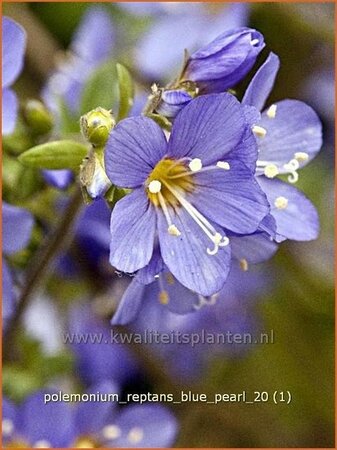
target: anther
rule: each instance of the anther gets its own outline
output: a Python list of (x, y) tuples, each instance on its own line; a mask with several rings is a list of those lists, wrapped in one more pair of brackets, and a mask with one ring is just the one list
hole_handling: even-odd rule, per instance
[(248, 266), (248, 262), (245, 258), (241, 258), (243, 259), (239, 259), (241, 260), (239, 261), (241, 270), (245, 272), (248, 271), (249, 265)]
[(12, 420), (4, 418), (2, 421), (2, 431), (4, 436), (7, 436), (11, 434), (14, 430), (14, 425), (12, 421)]
[(255, 39), (251, 40), (251, 45), (254, 46), (258, 44), (259, 42), (259, 40), (258, 39)]
[(309, 158), (309, 157), (308, 153), (304, 152), (297, 152), (294, 154), (294, 158), (299, 162), (304, 162), (308, 160)]
[(267, 113), (268, 118), (272, 119), (276, 117), (277, 107), (278, 106), (274, 104), (272, 105), (268, 108)]
[(158, 180), (153, 180), (149, 183), (148, 188), (150, 192), (151, 193), (156, 194), (160, 192), (161, 190), (161, 182)]
[(168, 291), (162, 290), (164, 291), (160, 291), (159, 296), (159, 302), (164, 305), (167, 305), (169, 302), (169, 296), (167, 292)]
[(252, 128), (253, 133), (257, 136), (260, 137), (265, 137), (267, 133), (267, 130), (264, 128), (260, 126), (254, 125)]
[(116, 425), (108, 425), (103, 428), (102, 433), (103, 437), (108, 440), (112, 440), (117, 438), (121, 435), (121, 431), (119, 427)]
[(40, 440), (38, 441), (34, 444), (33, 448), (51, 448), (51, 443), (46, 440)]
[(177, 237), (181, 235), (181, 233), (177, 227), (173, 224), (172, 224), (170, 225), (169, 225), (168, 229), (168, 233), (173, 236), (177, 236)]
[(134, 444), (138, 444), (143, 439), (144, 435), (142, 428), (138, 427), (133, 427), (129, 432), (127, 438), (130, 443)]
[(230, 164), (227, 162), (222, 161), (218, 161), (216, 164), (216, 166), (222, 169), (226, 170), (230, 170)]
[(189, 167), (192, 172), (196, 172), (202, 169), (202, 163), (200, 159), (199, 158), (195, 158), (191, 160), (189, 164)]
[(279, 174), (279, 171), (276, 165), (274, 164), (268, 164), (264, 169), (264, 175), (268, 178), (273, 178)]
[(274, 204), (277, 209), (286, 209), (288, 205), (288, 199), (282, 196), (280, 196), (275, 199)]

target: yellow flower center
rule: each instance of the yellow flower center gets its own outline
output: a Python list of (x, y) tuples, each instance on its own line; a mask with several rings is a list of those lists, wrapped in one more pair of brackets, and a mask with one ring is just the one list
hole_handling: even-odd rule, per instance
[[(160, 191), (163, 198), (168, 206), (174, 207), (179, 206), (179, 202), (170, 189), (172, 187), (184, 192), (192, 192), (194, 188), (194, 185), (192, 177), (192, 173), (188, 171), (185, 165), (181, 162), (170, 159), (162, 159), (155, 167), (146, 181), (146, 186), (158, 186), (158, 191)], [(151, 202), (156, 206), (161, 206), (159, 198), (155, 189), (147, 189), (147, 194)], [(157, 180), (160, 184), (156, 184)]]

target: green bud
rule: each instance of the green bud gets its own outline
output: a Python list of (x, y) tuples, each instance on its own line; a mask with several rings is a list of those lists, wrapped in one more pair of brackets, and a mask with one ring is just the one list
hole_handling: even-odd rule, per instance
[(100, 107), (98, 107), (81, 117), (80, 121), (81, 129), (83, 135), (93, 146), (97, 146), (101, 147), (105, 145), (111, 130), (115, 126), (115, 121), (110, 111)]
[(28, 100), (23, 108), (23, 116), (26, 124), (29, 128), (30, 132), (34, 135), (40, 136), (48, 133), (52, 130), (53, 126), (53, 118), (51, 114), (44, 105), (44, 104), (37, 100)]

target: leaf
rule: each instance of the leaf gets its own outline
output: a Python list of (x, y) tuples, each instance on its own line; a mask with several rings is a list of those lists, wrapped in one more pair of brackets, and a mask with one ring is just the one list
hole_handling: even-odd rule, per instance
[(81, 115), (85, 114), (94, 109), (100, 107), (110, 110), (115, 106), (117, 97), (118, 86), (115, 62), (109, 61), (98, 67), (89, 78), (83, 90), (80, 111)]
[(133, 81), (128, 70), (121, 64), (117, 63), (116, 66), (118, 80), (119, 92), (119, 102), (118, 121), (124, 119), (128, 114), (133, 105), (134, 95), (134, 88)]
[(88, 154), (88, 147), (75, 141), (69, 140), (62, 140), (60, 141), (48, 142), (34, 147), (23, 153), (18, 157), (19, 161), (25, 165), (36, 168), (45, 169), (75, 169), (79, 167), (83, 159)]

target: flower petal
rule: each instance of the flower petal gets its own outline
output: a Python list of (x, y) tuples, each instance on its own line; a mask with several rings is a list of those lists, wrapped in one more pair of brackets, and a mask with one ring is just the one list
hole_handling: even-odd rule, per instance
[(151, 119), (144, 117), (133, 117), (120, 121), (112, 131), (106, 145), (105, 156), (105, 168), (108, 176), (113, 184), (122, 187), (133, 188), (142, 185), (159, 160), (163, 157), (166, 152), (167, 142), (164, 134), (160, 127)]
[(129, 273), (132, 273), (148, 264), (151, 258), (153, 251), (156, 227), (156, 215), (153, 206), (142, 189), (137, 189), (119, 201), (116, 205), (112, 213), (111, 220), (111, 234), (112, 238), (110, 246), (110, 263), (118, 270)]
[(243, 104), (253, 106), (261, 112), (269, 95), (274, 85), (275, 80), (279, 69), (280, 61), (277, 55), (271, 52), (266, 60), (256, 73), (248, 86), (242, 101)]
[(15, 308), (14, 296), (13, 287), (12, 276), (9, 268), (6, 262), (3, 257), (2, 262), (2, 318), (5, 323), (13, 313)]
[(276, 117), (272, 119), (268, 117), (266, 112), (263, 112), (259, 125), (266, 129), (267, 133), (263, 138), (258, 138), (259, 152), (259, 160), (261, 160), (276, 164), (279, 168), (279, 173), (288, 173), (287, 169), (282, 166), (293, 159), (296, 152), (303, 152), (307, 153), (309, 157), (307, 161), (300, 163), (301, 167), (305, 165), (316, 156), (320, 149), (322, 144), (322, 126), (319, 118), (312, 108), (300, 101), (294, 100), (284, 100), (276, 103)]
[(207, 252), (207, 248), (213, 249), (214, 245), (211, 241), (191, 217), (184, 209), (171, 210), (172, 221), (181, 233), (181, 236), (173, 236), (168, 233), (168, 226), (162, 211), (157, 209), (158, 221), (158, 229), (160, 246), (163, 259), (168, 268), (175, 277), (178, 280), (186, 287), (202, 295), (211, 295), (219, 291), (225, 283), (230, 267), (230, 250), (229, 246), (219, 248), (218, 254), (210, 255)]
[(45, 391), (39, 391), (30, 396), (21, 407), (19, 411), (19, 428), (24, 438), (29, 438), (29, 444), (33, 447), (38, 441), (47, 441), (50, 447), (57, 448), (70, 447), (74, 438), (74, 427), (72, 411), (69, 404), (61, 402), (52, 402), (45, 404), (44, 398), (45, 394), (52, 394), (56, 391), (47, 390)]
[[(77, 406), (76, 412), (75, 414), (76, 430), (78, 434), (84, 436), (93, 435), (100, 432), (104, 426), (108, 424), (111, 420), (111, 417), (116, 403), (112, 401), (92, 401), (88, 402), (80, 402)], [(119, 394), (120, 390), (116, 383), (112, 381), (105, 380), (92, 386), (88, 392), (88, 394), (92, 393), (95, 394), (98, 392), (101, 394)]]
[(137, 317), (142, 305), (144, 298), (145, 286), (137, 281), (137, 279), (133, 279), (125, 291), (116, 311), (111, 320), (111, 325), (125, 325), (134, 321)]
[(215, 94), (201, 96), (190, 102), (177, 116), (174, 123), (168, 146), (168, 155), (177, 158), (183, 157), (200, 158), (204, 165), (212, 164), (222, 158), (240, 143), (245, 132), (245, 120), (242, 107), (235, 97), (227, 93)]
[[(176, 314), (186, 314), (195, 311), (195, 307), (199, 302), (199, 295), (182, 285), (170, 272), (167, 270), (159, 275), (160, 279), (160, 288), (165, 290), (167, 294), (168, 298), (168, 304), (162, 305), (172, 312)], [(159, 287), (159, 283), (157, 283), (158, 289)], [(158, 293), (159, 296), (159, 289)]]
[(234, 236), (230, 238), (232, 253), (233, 257), (239, 260), (245, 260), (249, 263), (255, 264), (263, 262), (269, 259), (277, 252), (278, 246), (270, 237), (267, 233), (257, 233), (252, 235), (242, 236)]
[(103, 7), (93, 6), (86, 11), (84, 17), (82, 18), (79, 26), (75, 33), (71, 46), (71, 50), (78, 56), (90, 64), (96, 65), (109, 57), (114, 46), (115, 39), (113, 25), (109, 14)]
[(133, 405), (123, 409), (121, 413), (115, 422), (115, 425), (120, 428), (121, 432), (120, 436), (109, 443), (107, 447), (136, 448), (171, 447), (174, 442), (177, 432), (178, 425), (176, 419), (168, 409), (158, 405), (144, 404), (146, 405)]
[(8, 89), (3, 89), (2, 92), (2, 134), (5, 135), (10, 134), (14, 131), (16, 123), (17, 118), (18, 106), (18, 102), (17, 98), (15, 94), (12, 90)]
[(136, 278), (139, 283), (146, 284), (152, 283), (157, 275), (163, 270), (164, 264), (160, 252), (158, 244), (154, 249), (153, 254), (150, 261), (148, 265), (141, 269), (137, 273)]
[(197, 173), (195, 174), (194, 179), (197, 186), (195, 190), (188, 196), (189, 200), (202, 214), (222, 227), (240, 234), (249, 234), (256, 231), (260, 223), (269, 211), (269, 205), (266, 197), (256, 181), (254, 175), (241, 163), (237, 161), (231, 161), (229, 170), (220, 169)]
[(62, 189), (66, 189), (72, 181), (74, 177), (73, 172), (69, 170), (65, 169), (63, 170), (44, 170), (42, 171), (44, 179), (45, 179), (47, 183), (57, 188)]
[[(278, 179), (269, 180), (264, 177), (258, 177), (258, 181), (266, 195), (271, 206), (271, 213), (276, 220), (277, 234), (276, 240), (281, 241), (285, 238), (301, 241), (307, 241), (317, 239), (319, 232), (319, 218), (316, 209), (311, 202), (307, 199), (303, 193), (296, 188)], [(275, 206), (275, 202), (278, 197), (284, 197), (289, 202), (285, 209), (279, 209)]]
[(2, 221), (3, 252), (6, 254), (10, 254), (15, 253), (23, 249), (29, 243), (33, 225), (33, 217), (27, 210), (2, 202)]
[(26, 34), (24, 29), (17, 23), (13, 20), (7, 17), (3, 17), (2, 20), (2, 87), (7, 87), (14, 83), (14, 82), (22, 70), (23, 64), (24, 54), (26, 46)]

